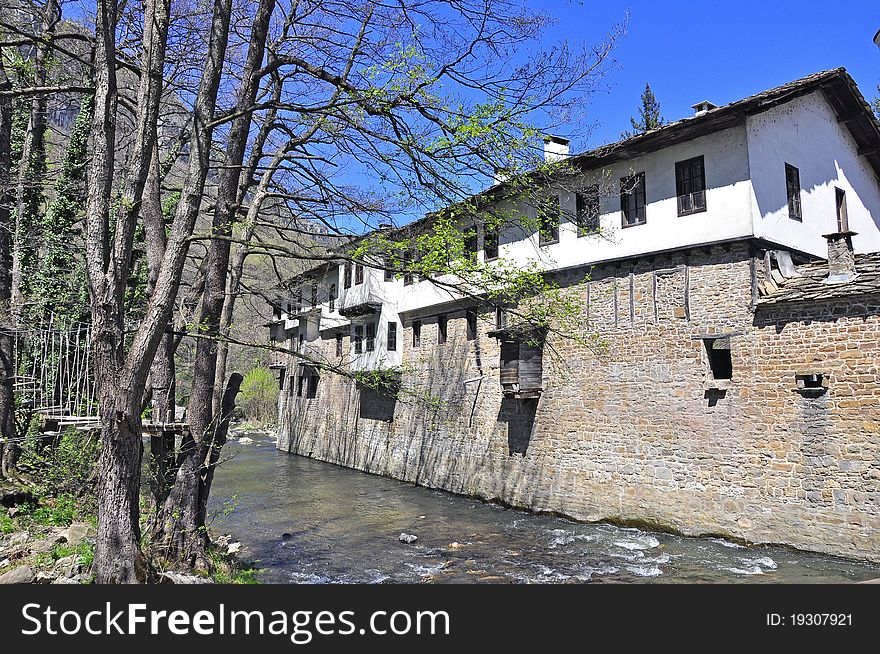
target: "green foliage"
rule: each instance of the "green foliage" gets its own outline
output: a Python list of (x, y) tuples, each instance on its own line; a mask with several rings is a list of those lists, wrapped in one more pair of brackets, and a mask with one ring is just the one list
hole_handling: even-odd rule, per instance
[(238, 404), (249, 421), (264, 425), (273, 424), (276, 420), (278, 389), (278, 382), (276, 376), (267, 368), (259, 366), (250, 370), (245, 376), (242, 383)]
[(41, 505), (26, 505), (22, 514), (23, 519), (28, 520), (36, 524), (46, 526), (66, 526), (76, 521), (93, 519), (93, 514), (84, 513), (85, 505), (79, 497), (68, 494), (64, 494), (53, 497), (44, 497)]
[(49, 505), (35, 510), (48, 520), (68, 522), (76, 516), (93, 513), (95, 509), (94, 478), (99, 450), (99, 442), (89, 434), (70, 430), (60, 436), (56, 444), (47, 444), (43, 439), (31, 438), (26, 439), (19, 462), (20, 469), (31, 475), (36, 482), (34, 488), (39, 495), (55, 499)]
[(93, 108), (92, 95), (87, 95), (82, 100), (62, 164), (59, 178), (55, 187), (55, 197), (42, 218), (43, 246), (35, 279), (31, 284), (31, 292), (37, 304), (40, 318), (45, 321), (52, 312), (63, 325), (84, 319), (88, 310), (88, 301), (84, 262), (75, 256), (76, 249), (70, 246), (78, 235), (76, 227), (85, 202), (85, 182), (88, 139)]
[(13, 533), (16, 529), (16, 525), (14, 521), (4, 512), (0, 512), (0, 533), (5, 534)]

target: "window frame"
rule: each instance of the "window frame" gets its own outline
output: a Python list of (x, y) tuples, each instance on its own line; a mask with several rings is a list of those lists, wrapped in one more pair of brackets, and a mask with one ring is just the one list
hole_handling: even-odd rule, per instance
[[(785, 161), (785, 175), (788, 217), (793, 220), (803, 222), (803, 209), (801, 195), (801, 186), (799, 176), (799, 168)], [(795, 194), (794, 189), (795, 184), (797, 188)]]
[[(599, 184), (592, 184), (581, 191), (575, 193), (575, 218), (574, 222), (578, 238), (595, 234), (601, 231), (601, 196)], [(590, 218), (588, 222), (582, 219), (583, 215), (595, 204), (595, 215)]]
[(466, 313), (466, 328), (467, 334), (466, 341), (473, 341), (477, 339), (478, 330), (477, 313), (473, 310), (468, 310)]
[(448, 314), (439, 314), (437, 317), (437, 341), (438, 345), (446, 344), (448, 340)]
[(354, 284), (359, 285), (364, 283), (364, 268), (363, 264), (357, 263), (354, 267)]
[(352, 284), (352, 262), (345, 262), (343, 268), (343, 288), (347, 289), (351, 288)]
[[(676, 162), (675, 167), (677, 209), (679, 217), (690, 215), (707, 211), (707, 201), (706, 176), (704, 154), (699, 156)], [(684, 184), (689, 183), (692, 190), (696, 180), (700, 182), (701, 190), (683, 193)], [(685, 195), (689, 197), (691, 204), (691, 209), (682, 209), (682, 199)], [(695, 194), (702, 194), (702, 204), (698, 206), (694, 200)], [(699, 163), (700, 176), (693, 176), (693, 167)], [(688, 172), (685, 178), (684, 172)]]
[(387, 325), (386, 348), (388, 352), (397, 352), (397, 321), (389, 321)]
[[(621, 227), (622, 229), (645, 225), (647, 221), (647, 205), (646, 182), (646, 173), (643, 171), (620, 178)], [(635, 204), (634, 210), (636, 222), (628, 222), (628, 206), (630, 197), (632, 197)], [(639, 208), (638, 204), (639, 196), (641, 194), (642, 206), (642, 219), (638, 221)]]
[(419, 319), (413, 321), (412, 326), (412, 348), (417, 349), (421, 347), (421, 333), (422, 321)]
[(363, 354), (363, 338), (364, 326), (360, 324), (356, 325), (353, 325), (354, 353), (357, 354)]
[[(500, 249), (500, 229), (498, 226), (492, 227), (485, 223), (483, 225), (483, 241), (484, 261), (491, 261), (499, 257)], [(494, 243), (491, 251), (495, 254), (490, 254), (489, 242)]]
[(376, 329), (376, 322), (372, 322), (365, 325), (365, 352), (371, 352), (375, 351)]
[(561, 199), (558, 193), (554, 193), (544, 197), (540, 202), (537, 210), (538, 226), (538, 238), (539, 246), (543, 247), (559, 243), (560, 237), (561, 211)]

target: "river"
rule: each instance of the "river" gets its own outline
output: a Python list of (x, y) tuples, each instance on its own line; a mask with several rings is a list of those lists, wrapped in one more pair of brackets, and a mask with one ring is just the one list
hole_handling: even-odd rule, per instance
[[(270, 583), (577, 583), (584, 582), (625, 583), (841, 583), (880, 577), (880, 567), (781, 547), (745, 547), (719, 538), (692, 538), (604, 524), (584, 524), (558, 517), (534, 514), (368, 474), (276, 450), (271, 436), (252, 432), (253, 443), (230, 442), (222, 451), (225, 461), (216, 474), (210, 507), (212, 531), (230, 534), (242, 543), (242, 556), (262, 569), (260, 579)], [(400, 533), (415, 534), (419, 539), (410, 545), (398, 541)]]

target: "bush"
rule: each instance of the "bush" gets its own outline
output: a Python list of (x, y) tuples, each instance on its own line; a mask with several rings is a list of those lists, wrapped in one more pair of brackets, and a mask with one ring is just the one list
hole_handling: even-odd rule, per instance
[(278, 381), (272, 371), (264, 367), (255, 367), (246, 374), (243, 381), (239, 398), (239, 405), (248, 420), (255, 423), (266, 425), (274, 424), (277, 417)]
[(93, 513), (95, 509), (95, 479), (97, 460), (100, 446), (97, 438), (90, 434), (71, 429), (60, 436), (56, 443), (52, 444), (38, 438), (28, 438), (25, 442), (18, 465), (20, 470), (29, 474), (34, 481), (34, 491), (43, 498), (54, 498), (53, 506), (42, 507), (35, 512), (35, 519), (52, 524), (63, 524), (76, 515)]

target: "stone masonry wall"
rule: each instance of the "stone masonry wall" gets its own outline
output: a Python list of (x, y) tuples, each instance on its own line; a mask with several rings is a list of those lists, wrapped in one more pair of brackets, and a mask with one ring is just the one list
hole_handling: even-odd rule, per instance
[[(315, 399), (298, 398), (291, 382), (280, 398), (281, 449), (362, 470), (535, 510), (551, 511), (586, 521), (606, 519), (653, 525), (687, 534), (718, 534), (760, 543), (771, 542), (858, 558), (880, 560), (880, 391), (878, 379), (880, 304), (752, 310), (753, 263), (747, 244), (687, 251), (594, 270), (587, 281), (583, 272), (558, 279), (578, 294), (584, 310), (584, 335), (595, 337), (589, 346), (551, 334), (544, 352), (544, 392), (538, 401), (504, 399), (499, 384), (499, 344), (486, 333), (494, 327), (492, 314), (480, 314), (478, 339), (466, 341), (465, 311), (450, 314), (447, 344), (437, 345), (436, 319), (422, 319), (421, 347), (413, 349), (411, 324), (402, 329), (404, 388), (442, 399), (440, 403), (415, 402), (406, 391), (395, 404), (336, 375), (324, 373)], [(729, 332), (733, 373), (729, 385), (712, 381), (704, 337)], [(797, 375), (822, 373), (827, 389), (798, 390)], [(336, 352), (333, 335), (321, 344), (331, 361)]]

